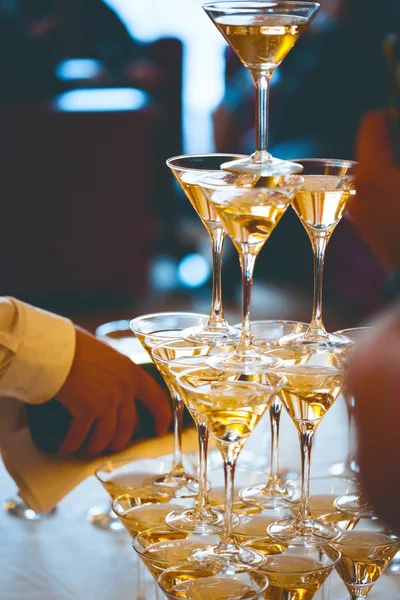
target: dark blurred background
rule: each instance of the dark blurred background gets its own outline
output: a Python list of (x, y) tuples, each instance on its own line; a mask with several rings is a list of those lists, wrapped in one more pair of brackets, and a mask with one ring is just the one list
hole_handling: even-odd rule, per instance
[[(0, 284), (2, 292), (94, 325), (104, 320), (158, 310), (183, 308), (208, 312), (210, 301), (210, 253), (207, 233), (165, 166), (166, 158), (182, 153), (254, 151), (254, 97), (251, 79), (202, 10), (199, 0), (0, 0), (0, 186), (2, 205)], [(400, 30), (400, 4), (399, 0), (323, 0), (319, 15), (274, 75), (271, 96), (271, 152), (282, 158), (311, 157), (354, 158), (354, 145), (358, 124), (365, 111), (387, 105), (387, 86), (382, 47), (385, 34)], [(309, 239), (290, 208), (259, 257), (255, 272), (254, 317), (310, 319), (312, 288), (312, 255)], [(329, 328), (359, 323), (379, 306), (383, 272), (358, 237), (347, 217), (338, 226), (328, 247), (325, 283), (325, 317)], [(236, 253), (227, 242), (224, 263), (224, 299), (229, 319), (237, 320), (240, 309), (240, 273)]]

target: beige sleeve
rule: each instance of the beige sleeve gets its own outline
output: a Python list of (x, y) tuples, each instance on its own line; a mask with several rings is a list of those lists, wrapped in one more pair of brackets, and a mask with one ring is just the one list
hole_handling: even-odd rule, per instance
[(27, 403), (34, 404), (40, 404), (54, 397), (64, 383), (72, 365), (75, 349), (75, 330), (71, 321), (67, 319), (40, 309), (10, 297), (0, 297), (0, 396), (17, 398)]

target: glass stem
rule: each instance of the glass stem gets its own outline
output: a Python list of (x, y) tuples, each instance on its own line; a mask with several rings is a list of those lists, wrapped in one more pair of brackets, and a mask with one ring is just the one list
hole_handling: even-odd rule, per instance
[(282, 404), (279, 398), (275, 397), (269, 410), (271, 429), (270, 459), (270, 473), (267, 487), (273, 489), (275, 485), (279, 484), (280, 480), (279, 455), (279, 439), (280, 423)]
[(184, 404), (176, 392), (171, 391), (173, 414), (174, 434), (174, 438), (173, 459), (170, 474), (171, 477), (182, 477), (184, 474), (184, 469), (182, 461), (182, 423)]
[(299, 437), (301, 449), (301, 494), (299, 512), (296, 518), (299, 522), (310, 519), (311, 518), (311, 514), (309, 506), (310, 496), (310, 483), (311, 461), (312, 445), (315, 431), (315, 427), (310, 427), (306, 424), (302, 424), (301, 429), (299, 433)]
[(237, 460), (239, 453), (237, 450), (233, 451), (229, 447), (223, 454), (225, 486), (225, 514), (224, 527), (220, 537), (219, 550), (223, 552), (226, 550), (234, 551), (237, 547), (236, 541), (232, 536), (232, 525), (234, 496), (234, 479)]
[(309, 333), (314, 334), (324, 334), (325, 330), (322, 317), (323, 282), (323, 275), (325, 256), (326, 247), (329, 240), (330, 234), (325, 233), (321, 234), (315, 234), (314, 232), (309, 234), (313, 250), (314, 258), (314, 293), (312, 319), (311, 320)]
[(242, 326), (241, 337), (236, 350), (236, 354), (239, 355), (245, 356), (251, 353), (251, 347), (252, 343), (250, 326), (251, 316), (251, 300), (253, 280), (253, 275), (255, 263), (257, 256), (249, 251), (248, 245), (243, 244), (241, 250), (239, 258), (242, 272)]
[(209, 436), (209, 432), (207, 426), (203, 423), (200, 420), (196, 425), (198, 435), (199, 447), (199, 488), (195, 506), (197, 510), (204, 512), (209, 509), (208, 493), (207, 488), (208, 488), (207, 475), (207, 456)]
[(208, 324), (211, 327), (225, 322), (222, 301), (222, 285), (221, 281), (222, 267), (222, 253), (226, 234), (222, 227), (216, 227), (208, 231), (210, 237), (212, 253), (212, 300), (210, 316)]
[(258, 72), (253, 74), (256, 95), (255, 96), (255, 119), (256, 141), (256, 151), (253, 155), (253, 159), (260, 163), (272, 157), (271, 156), (268, 151), (269, 123), (269, 103), (271, 72)]

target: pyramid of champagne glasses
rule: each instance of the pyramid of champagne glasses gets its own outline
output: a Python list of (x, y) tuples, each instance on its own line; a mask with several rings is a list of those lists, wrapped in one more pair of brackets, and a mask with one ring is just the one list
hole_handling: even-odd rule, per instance
[[(345, 374), (355, 348), (365, 340), (370, 329), (357, 327), (328, 333), (322, 318), (323, 269), (327, 244), (356, 193), (355, 162), (339, 159), (306, 159), (282, 160), (268, 153), (268, 117), (270, 84), (273, 74), (317, 13), (319, 4), (306, 1), (227, 0), (203, 4), (204, 11), (253, 77), (256, 100), (256, 151), (250, 156), (211, 153), (175, 156), (165, 162), (206, 229), (210, 239), (212, 260), (212, 288), (209, 315), (186, 312), (162, 312), (135, 316), (130, 325), (136, 351), (111, 343), (134, 360), (140, 343), (146, 356), (139, 361), (153, 363), (170, 393), (173, 416), (173, 435), (163, 441), (163, 452), (147, 459), (116, 461), (112, 457), (97, 469), (97, 477), (111, 497), (113, 514), (131, 536), (134, 554), (158, 584), (155, 597), (219, 600), (261, 598), (271, 600), (311, 600), (335, 571), (353, 598), (365, 598), (399, 549), (400, 539), (372, 514), (359, 486), (356, 461), (352, 458), (335, 476), (312, 477), (313, 444), (317, 430), (344, 390)], [(310, 323), (282, 319), (251, 321), (252, 287), (257, 257), (287, 210), (294, 209), (310, 240), (314, 257), (314, 297)], [(222, 255), (226, 235), (237, 251), (242, 275), (242, 322), (229, 324), (223, 310)], [(268, 467), (257, 480), (255, 464), (237, 468), (238, 457), (256, 429), (263, 434), (268, 413), (270, 421)], [(298, 438), (301, 473), (288, 475), (280, 465), (280, 418), (283, 410)], [(186, 446), (188, 438), (181, 425), (184, 406), (192, 418), (198, 444), (198, 453)], [(219, 466), (211, 469), (209, 445), (213, 441), (219, 453)], [(354, 400), (344, 393), (351, 424)], [(108, 508), (101, 517), (112, 524)]]

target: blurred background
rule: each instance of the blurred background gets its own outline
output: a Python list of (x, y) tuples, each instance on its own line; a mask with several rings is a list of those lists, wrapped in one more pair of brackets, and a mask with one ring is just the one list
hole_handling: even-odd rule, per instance
[[(254, 151), (254, 97), (251, 79), (201, 8), (200, 0), (0, 0), (0, 181), (2, 208), (0, 279), (1, 292), (73, 318), (93, 328), (102, 321), (159, 310), (184, 309), (208, 312), (210, 304), (211, 258), (207, 233), (165, 165), (166, 158), (183, 153)], [(400, 4), (398, 0), (321, 0), (321, 12), (274, 75), (271, 96), (271, 153), (282, 158), (311, 157), (354, 158), (354, 144), (359, 121), (365, 111), (387, 105), (387, 86), (382, 46), (385, 34), (400, 30)], [(311, 313), (313, 268), (311, 247), (305, 231), (290, 208), (260, 255), (255, 274), (253, 318), (292, 318), (309, 321)], [(359, 239), (348, 217), (339, 224), (328, 247), (325, 282), (325, 320), (329, 329), (358, 324), (379, 307), (383, 271)], [(223, 288), (227, 317), (237, 322), (240, 311), (240, 272), (236, 253), (228, 240), (224, 257)]]

